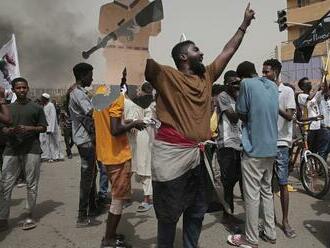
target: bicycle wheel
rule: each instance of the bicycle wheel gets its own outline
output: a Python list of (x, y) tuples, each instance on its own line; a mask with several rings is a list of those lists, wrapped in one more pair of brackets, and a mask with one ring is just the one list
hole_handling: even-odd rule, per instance
[(329, 183), (328, 168), (327, 164), (322, 157), (314, 153), (307, 154), (307, 161), (302, 159), (300, 171), (300, 177), (304, 188), (308, 194), (316, 198), (320, 199), (328, 193), (329, 187)]

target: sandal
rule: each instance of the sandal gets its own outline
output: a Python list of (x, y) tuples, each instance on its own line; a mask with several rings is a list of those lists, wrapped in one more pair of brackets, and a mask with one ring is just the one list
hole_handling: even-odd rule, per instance
[(137, 212), (145, 212), (150, 210), (153, 206), (153, 204), (145, 203), (147, 202), (143, 202), (139, 205), (141, 206), (138, 206)]
[(102, 224), (102, 221), (99, 221), (93, 218), (89, 218), (85, 217), (83, 218), (78, 218), (77, 222), (76, 223), (76, 227), (79, 228), (89, 227), (96, 226)]
[(237, 234), (233, 235), (229, 235), (227, 239), (227, 242), (231, 245), (239, 247), (250, 248), (258, 248), (258, 244), (253, 244), (246, 240), (246, 239), (245, 235)]
[(21, 229), (24, 230), (29, 230), (35, 228), (37, 226), (36, 222), (32, 219), (31, 218), (27, 218), (21, 225)]
[(268, 236), (267, 236), (263, 230), (259, 232), (259, 237), (265, 242), (272, 244), (276, 244), (276, 239), (272, 239)]
[(132, 246), (124, 241), (124, 240), (115, 239), (109, 242), (105, 242), (104, 237), (101, 242), (101, 244), (100, 248), (132, 248)]
[(291, 228), (283, 228), (283, 231), (286, 237), (290, 239), (292, 239), (296, 237), (297, 236), (295, 230)]

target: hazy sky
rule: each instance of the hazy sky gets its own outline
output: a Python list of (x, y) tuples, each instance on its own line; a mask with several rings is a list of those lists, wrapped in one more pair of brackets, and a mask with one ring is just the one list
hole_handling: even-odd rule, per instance
[[(151, 55), (162, 63), (173, 63), (169, 55), (172, 47), (179, 39), (181, 33), (185, 33), (186, 37), (196, 42), (200, 48), (204, 53), (205, 63), (211, 62), (218, 54), (240, 25), (243, 19), (243, 14), (247, 4), (250, 1), (242, 0), (206, 0), (202, 1), (192, 0), (181, 0), (177, 1), (171, 0), (163, 0), (165, 15), (162, 32), (158, 37), (152, 39), (151, 46)], [(274, 49), (277, 44), (286, 39), (286, 33), (279, 33), (278, 26), (274, 21), (276, 20), (276, 11), (286, 7), (286, 0), (251, 0), (251, 6), (256, 12), (256, 19), (251, 25), (247, 32), (242, 44), (238, 51), (231, 61), (227, 69), (235, 69), (238, 64), (246, 59), (256, 63), (259, 72), (263, 61), (268, 58), (274, 53)], [(162, 47), (162, 49), (155, 49), (158, 47)]]
[[(22, 75), (26, 75), (39, 85), (48, 86), (53, 88), (66, 86), (73, 81), (71, 70), (72, 64), (83, 60), (80, 55), (81, 51), (89, 48), (95, 44), (98, 36), (98, 20), (99, 10), (102, 5), (112, 1), (98, 0), (14, 0), (1, 0), (0, 19), (0, 40), (1, 44), (11, 31), (17, 33), (17, 41), (20, 48), (20, 66)], [(152, 57), (162, 64), (174, 65), (170, 56), (171, 49), (179, 40), (181, 34), (185, 33), (187, 38), (194, 41), (204, 53), (205, 64), (211, 62), (222, 49), (226, 43), (235, 32), (242, 21), (244, 10), (249, 1), (243, 0), (163, 0), (164, 12), (164, 19), (162, 23), (162, 32), (156, 37), (151, 38), (150, 52)], [(258, 72), (260, 71), (262, 62), (274, 54), (274, 47), (286, 38), (286, 32), (280, 33), (277, 26), (274, 22), (276, 18), (276, 11), (286, 7), (286, 0), (251, 0), (251, 6), (256, 12), (256, 19), (250, 27), (241, 46), (229, 65), (226, 69), (235, 69), (238, 63), (244, 60), (249, 60), (256, 63)], [(94, 82), (103, 83), (105, 63), (102, 52), (98, 50), (88, 61), (94, 65)], [(51, 83), (46, 79), (50, 78), (56, 82)], [(39, 76), (38, 70), (42, 72)]]

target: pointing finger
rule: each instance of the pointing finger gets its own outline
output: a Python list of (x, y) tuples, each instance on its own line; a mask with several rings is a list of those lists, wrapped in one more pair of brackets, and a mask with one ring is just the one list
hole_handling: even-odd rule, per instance
[(250, 2), (249, 2), (246, 8), (246, 10), (250, 10)]

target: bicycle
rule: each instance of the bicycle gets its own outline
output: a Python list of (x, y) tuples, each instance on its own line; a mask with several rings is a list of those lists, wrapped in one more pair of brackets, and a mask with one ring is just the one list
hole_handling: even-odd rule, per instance
[[(299, 155), (300, 159), (299, 174), (303, 186), (307, 193), (313, 197), (320, 199), (328, 193), (329, 189), (329, 181), (328, 166), (326, 162), (322, 157), (315, 153), (312, 153), (308, 148), (307, 136), (311, 122), (316, 120), (320, 120), (320, 118), (316, 116), (315, 120), (303, 121), (295, 121), (298, 125), (300, 129), (302, 136), (293, 141), (292, 147), (290, 150), (290, 154), (289, 167), (294, 168), (297, 161)], [(296, 151), (294, 153), (295, 147)]]

